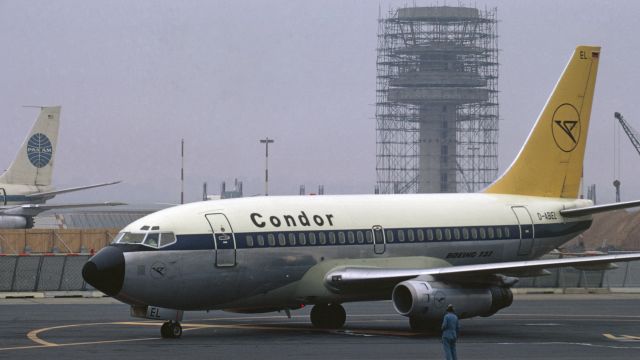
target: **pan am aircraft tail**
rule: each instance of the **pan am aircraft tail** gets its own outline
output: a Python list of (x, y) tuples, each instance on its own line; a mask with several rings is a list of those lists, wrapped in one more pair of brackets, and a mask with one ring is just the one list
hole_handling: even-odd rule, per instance
[(15, 158), (9, 167), (0, 177), (0, 183), (40, 186), (51, 186), (52, 174), (55, 157), (60, 118), (60, 106), (54, 106), (52, 107), (42, 107), (39, 115), (19, 150)]
[(29, 228), (33, 226), (33, 217), (44, 211), (59, 208), (69, 208), (122, 205), (123, 203), (116, 202), (44, 205), (45, 202), (59, 194), (120, 183), (118, 181), (61, 189), (54, 189), (51, 185), (57, 145), (61, 110), (61, 106), (51, 106), (49, 107), (41, 107), (40, 113), (10, 166), (0, 177), (0, 228)]

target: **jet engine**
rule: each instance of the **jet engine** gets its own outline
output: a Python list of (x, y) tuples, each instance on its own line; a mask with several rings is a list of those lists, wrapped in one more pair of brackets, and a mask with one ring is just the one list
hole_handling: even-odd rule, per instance
[(13, 229), (23, 229), (32, 227), (33, 223), (32, 219), (27, 219), (26, 217), (18, 216), (4, 215), (0, 215), (0, 228)]
[(392, 299), (395, 310), (400, 314), (417, 320), (428, 321), (440, 321), (445, 313), (448, 304), (454, 305), (455, 311), (460, 318), (468, 318), (478, 316), (491, 316), (501, 309), (510, 306), (513, 300), (513, 295), (510, 289), (506, 287), (494, 286), (487, 287), (477, 286), (460, 287), (459, 283), (455, 285), (436, 281), (408, 280), (396, 285), (392, 293)]

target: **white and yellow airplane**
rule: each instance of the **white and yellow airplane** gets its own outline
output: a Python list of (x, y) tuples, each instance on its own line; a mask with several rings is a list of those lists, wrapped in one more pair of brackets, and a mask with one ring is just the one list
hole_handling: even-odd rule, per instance
[(41, 212), (52, 209), (67, 208), (122, 205), (123, 203), (112, 202), (98, 203), (46, 205), (45, 202), (59, 194), (120, 183), (120, 181), (56, 190), (51, 186), (51, 182), (57, 142), (60, 117), (60, 106), (54, 107), (42, 107), (39, 115), (30, 132), (23, 143), (18, 153), (8, 169), (0, 177), (0, 228), (31, 228), (33, 224), (33, 217)]
[(589, 228), (592, 213), (640, 205), (640, 201), (597, 206), (588, 200), (578, 199), (586, 141), (600, 51), (600, 47), (580, 46), (575, 51), (522, 149), (509, 169), (495, 182), (479, 194), (447, 194), (257, 197), (193, 203), (162, 210), (137, 220), (124, 228), (111, 245), (101, 250), (84, 265), (83, 274), (86, 281), (105, 293), (130, 305), (132, 316), (167, 320), (161, 328), (162, 337), (179, 337), (182, 332), (180, 321), (184, 310), (222, 310), (244, 312), (288, 311), (312, 304), (311, 321), (317, 327), (340, 328), (345, 322), (344, 302), (391, 299), (397, 313), (409, 317), (412, 329), (424, 329), (440, 322), (448, 304), (453, 304), (461, 318), (491, 315), (512, 303), (511, 286), (517, 282), (517, 276), (537, 276), (545, 273), (545, 269), (566, 266), (607, 269), (614, 262), (640, 259), (640, 254), (609, 255), (543, 260), (539, 258)]

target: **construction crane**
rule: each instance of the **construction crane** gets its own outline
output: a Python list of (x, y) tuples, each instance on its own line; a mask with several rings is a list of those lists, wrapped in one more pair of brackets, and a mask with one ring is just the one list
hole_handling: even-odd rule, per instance
[[(619, 112), (615, 112), (614, 117), (618, 120), (624, 131), (630, 140), (632, 144), (640, 156), (640, 141), (638, 140), (639, 136), (637, 131), (630, 126)], [(613, 184), (616, 189), (616, 202), (620, 202), (620, 181), (616, 179)]]

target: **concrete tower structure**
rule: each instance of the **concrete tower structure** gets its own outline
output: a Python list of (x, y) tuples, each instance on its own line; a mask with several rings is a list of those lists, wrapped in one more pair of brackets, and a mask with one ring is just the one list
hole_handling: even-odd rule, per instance
[(497, 148), (498, 114), (497, 87), (498, 74), (497, 23), (495, 10), (483, 12), (475, 8), (457, 7), (413, 7), (391, 10), (388, 17), (379, 19), (377, 67), (377, 168), (378, 186), (382, 193), (424, 193), (477, 191), (494, 180), (497, 174)]

